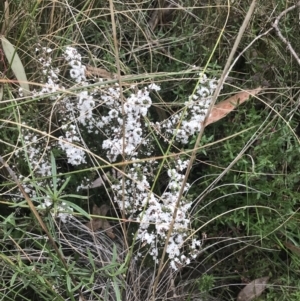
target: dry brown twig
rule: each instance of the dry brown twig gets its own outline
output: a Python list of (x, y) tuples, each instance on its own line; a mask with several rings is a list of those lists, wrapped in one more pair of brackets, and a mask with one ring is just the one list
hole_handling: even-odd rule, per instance
[(279, 15), (275, 20), (275, 21), (272, 25), (272, 26), (275, 30), (278, 36), (283, 42), (283, 43), (287, 45), (287, 47), (291, 53), (297, 61), (300, 66), (300, 59), (299, 57), (288, 40), (283, 36), (279, 28), (279, 23), (281, 18), (289, 12), (293, 10), (297, 7), (300, 7), (300, 2), (299, 0), (296, 4), (288, 8), (279, 14)]
[(280, 31), (278, 26), (279, 24), (280, 19), (286, 14), (297, 7), (300, 7), (300, 0), (298, 3), (281, 12), (275, 20), (272, 26), (267, 30), (253, 39), (237, 56), (231, 65), (227, 73), (225, 78), (228, 78), (228, 76), (232, 69), (240, 58), (244, 55), (244, 54), (255, 42), (259, 40), (264, 36), (265, 36), (270, 33), (273, 29), (275, 29), (277, 34), (282, 41), (288, 46), (288, 48), (297, 61), (300, 66), (300, 60), (298, 56), (294, 50), (291, 45), (283, 36)]

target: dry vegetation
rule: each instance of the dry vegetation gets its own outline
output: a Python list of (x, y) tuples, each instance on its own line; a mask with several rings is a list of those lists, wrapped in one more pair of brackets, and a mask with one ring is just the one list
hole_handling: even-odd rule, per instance
[(300, 245), (299, 236), (300, 132), (299, 101), (300, 47), (299, 24), (300, 2), (237, 0), (233, 1), (169, 0), (124, 1), (80, 0), (13, 0), (0, 2), (1, 45), (0, 50), (0, 193), (0, 242), (1, 300), (111, 300), (115, 301), (210, 300), (300, 300), (299, 264)]

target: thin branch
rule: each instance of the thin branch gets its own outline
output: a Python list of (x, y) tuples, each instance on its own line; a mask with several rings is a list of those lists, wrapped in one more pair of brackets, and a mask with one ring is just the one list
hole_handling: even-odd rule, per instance
[[(114, 45), (115, 58), (116, 62), (117, 72), (116, 78), (118, 82), (119, 86), (119, 91), (121, 100), (123, 120), (122, 131), (123, 135), (122, 136), (122, 145), (123, 161), (125, 161), (125, 149), (126, 145), (125, 136), (125, 109), (124, 105), (125, 103), (123, 93), (122, 82), (120, 62), (118, 46), (119, 45), (117, 37), (117, 29), (115, 17), (113, 0), (109, 0), (111, 20), (112, 24), (112, 29)], [(124, 221), (125, 217), (125, 170), (126, 166), (124, 164), (122, 167), (122, 205), (121, 212), (122, 218)], [(124, 237), (127, 238), (127, 231), (125, 223), (121, 223), (122, 230), (124, 234)], [(125, 241), (126, 245), (129, 250), (129, 246), (126, 239)]]
[(300, 66), (300, 59), (299, 57), (288, 40), (283, 36), (279, 28), (279, 23), (281, 18), (289, 12), (293, 10), (297, 7), (300, 7), (300, 2), (299, 0), (296, 4), (288, 8), (279, 14), (279, 15), (275, 20), (275, 21), (272, 25), (272, 26), (275, 30), (278, 36), (283, 42), (283, 43), (287, 45), (287, 47), (298, 63)]

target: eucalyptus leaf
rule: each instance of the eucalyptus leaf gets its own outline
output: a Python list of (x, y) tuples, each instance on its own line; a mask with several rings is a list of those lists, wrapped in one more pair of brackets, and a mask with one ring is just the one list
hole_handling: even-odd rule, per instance
[(267, 283), (269, 279), (269, 277), (264, 277), (256, 279), (255, 280), (247, 284), (240, 292), (237, 298), (237, 301), (251, 301), (260, 296), (266, 288), (267, 287)]

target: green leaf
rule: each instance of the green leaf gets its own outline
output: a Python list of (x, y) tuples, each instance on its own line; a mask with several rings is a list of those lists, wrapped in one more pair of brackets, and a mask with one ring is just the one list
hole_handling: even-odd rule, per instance
[(95, 281), (95, 272), (92, 272), (92, 273), (89, 279), (89, 283), (94, 283)]
[(15, 219), (15, 215), (16, 214), (12, 213), (8, 216), (7, 216), (3, 222), (4, 226), (5, 224), (9, 224), (12, 225), (16, 227)]
[(91, 218), (89, 214), (80, 207), (77, 205), (69, 201), (63, 200), (64, 203), (69, 206), (76, 210), (76, 211), (80, 213), (84, 216), (87, 217), (90, 221), (91, 219)]
[(87, 248), (87, 252), (90, 264), (92, 265), (94, 272), (96, 268), (95, 266), (95, 263), (92, 255), (89, 249), (90, 248)]
[(57, 195), (59, 196), (63, 191), (68, 184), (71, 178), (72, 177), (68, 177), (62, 185), (60, 189), (59, 190)]
[(117, 278), (114, 278), (113, 280), (113, 284), (114, 290), (117, 300), (117, 301), (121, 301), (122, 300), (121, 295), (120, 288), (119, 288), (120, 286), (117, 280)]
[(45, 284), (45, 279), (41, 276), (38, 274), (36, 274), (36, 276), (40, 281), (42, 284)]
[(3, 50), (12, 70), (14, 73), (20, 85), (23, 89), (24, 96), (28, 96), (30, 91), (28, 82), (24, 67), (16, 51), (16, 49), (4, 36), (0, 36), (1, 41)]
[(72, 292), (71, 282), (72, 283), (70, 276), (67, 274), (66, 275), (66, 278), (67, 288), (69, 292)]
[(13, 275), (11, 278), (10, 282), (10, 286), (13, 286), (15, 282), (17, 275), (18, 277), (18, 272), (14, 274)]
[[(72, 194), (66, 194), (68, 195), (63, 195), (64, 198), (71, 198), (84, 199), (88, 199), (88, 196), (84, 196)], [(65, 201), (64, 199), (63, 201)]]
[(57, 173), (56, 162), (53, 154), (51, 151), (51, 162), (52, 176), (53, 188), (55, 194), (57, 190)]
[(71, 291), (72, 292), (78, 291), (80, 288), (81, 287), (84, 285), (80, 282), (79, 284), (78, 284), (74, 287), (73, 288)]

